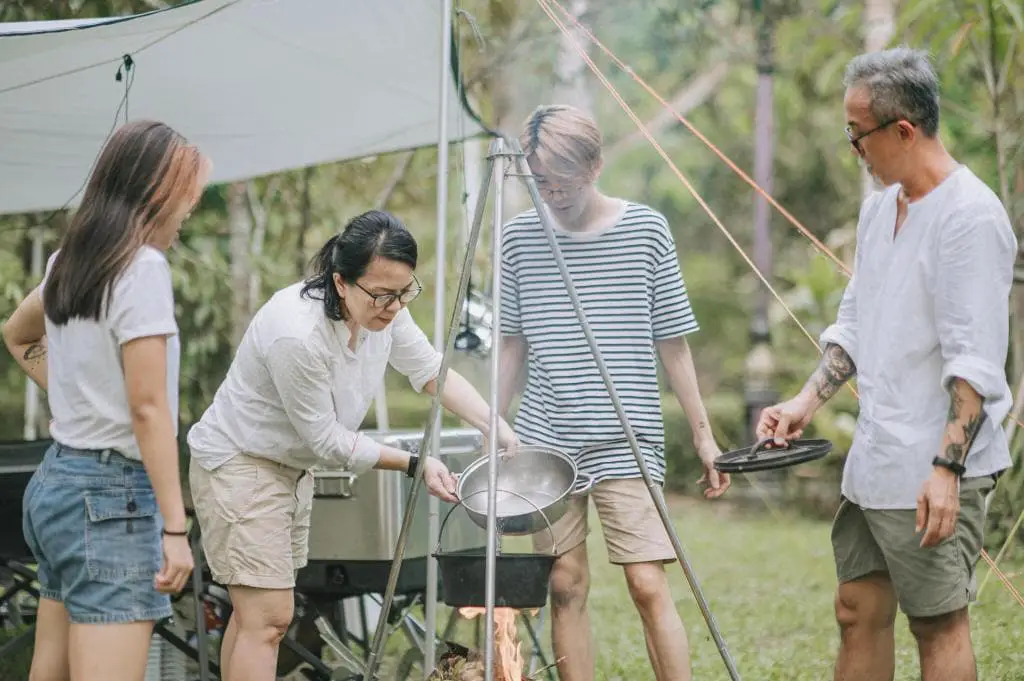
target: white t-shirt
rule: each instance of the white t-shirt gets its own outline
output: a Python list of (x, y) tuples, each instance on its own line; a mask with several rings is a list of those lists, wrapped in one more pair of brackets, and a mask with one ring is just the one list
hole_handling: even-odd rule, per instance
[[(121, 358), (121, 346), (134, 339), (167, 334), (167, 392), (174, 428), (177, 433), (180, 347), (174, 309), (174, 300), (170, 268), (164, 253), (154, 248), (144, 245), (112, 286), (109, 313), (101, 316), (99, 322), (77, 318), (62, 326), (55, 326), (48, 317), (45, 323), (48, 346), (48, 401), (52, 416), (51, 435), (57, 441), (69, 447), (85, 449), (114, 449), (128, 458), (141, 460), (132, 425)], [(41, 288), (46, 284), (56, 253), (49, 260)]]
[(241, 452), (304, 470), (320, 466), (339, 468), (359, 474), (373, 467), (380, 458), (380, 444), (357, 431), (390, 365), (406, 377), (417, 392), (438, 376), (442, 358), (405, 308), (384, 330), (372, 332), (362, 328), (354, 350), (349, 348), (350, 332), (345, 322), (331, 320), (325, 315), (322, 301), (300, 297), (301, 281), (274, 294), (254, 316), (239, 346), (225, 378), (208, 409), (187, 435), (193, 461), (212, 471)]

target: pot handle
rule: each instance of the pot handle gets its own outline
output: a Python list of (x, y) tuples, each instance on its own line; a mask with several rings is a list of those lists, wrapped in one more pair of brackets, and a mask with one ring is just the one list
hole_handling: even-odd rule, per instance
[(581, 487), (577, 488), (570, 492), (570, 496), (575, 497), (587, 494), (592, 488), (594, 484), (594, 479), (592, 475), (580, 472), (576, 476), (584, 479), (584, 483)]
[[(557, 557), (557, 539), (553, 531), (553, 527), (543, 510), (528, 498), (518, 493), (511, 490), (498, 489), (497, 491), (508, 493), (525, 501), (532, 506), (541, 516), (544, 520), (551, 537), (553, 555)], [(452, 512), (461, 506), (464, 506), (463, 500), (459, 498), (459, 501), (450, 508), (446, 514), (438, 530), (438, 540), (434, 552), (435, 554), (440, 553), (440, 547), (444, 529)], [(471, 497), (487, 492), (487, 489), (480, 489), (466, 496)]]

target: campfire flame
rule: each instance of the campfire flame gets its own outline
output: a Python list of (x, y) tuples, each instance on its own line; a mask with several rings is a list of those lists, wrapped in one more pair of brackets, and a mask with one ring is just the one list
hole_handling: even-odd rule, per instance
[[(516, 622), (516, 612), (514, 608), (495, 607), (494, 613), (495, 630), (494, 634), (495, 650), (495, 678), (499, 681), (522, 681), (524, 664), (521, 654), (521, 644), (518, 638)], [(485, 615), (487, 609), (479, 607), (467, 607), (459, 609), (459, 614), (467, 619)]]

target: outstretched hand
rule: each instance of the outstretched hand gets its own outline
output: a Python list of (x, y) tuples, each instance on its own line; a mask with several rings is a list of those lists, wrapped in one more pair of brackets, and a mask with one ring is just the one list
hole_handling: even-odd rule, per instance
[(449, 503), (458, 503), (457, 492), (458, 486), (457, 479), (439, 459), (432, 457), (428, 457), (423, 461), (424, 469), (424, 481), (430, 493)]

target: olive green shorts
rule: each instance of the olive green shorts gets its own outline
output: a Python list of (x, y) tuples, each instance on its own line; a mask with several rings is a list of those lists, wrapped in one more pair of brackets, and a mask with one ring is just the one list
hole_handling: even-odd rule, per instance
[(995, 485), (996, 479), (992, 476), (963, 479), (960, 489), (960, 510), (954, 534), (936, 546), (922, 549), (919, 544), (924, 532), (915, 532), (916, 510), (865, 510), (844, 497), (836, 514), (831, 533), (838, 580), (843, 584), (876, 572), (887, 573), (894, 586), (900, 608), (908, 617), (929, 617), (960, 610), (974, 600), (976, 588), (975, 567), (982, 549), (985, 518), (985, 498)]

